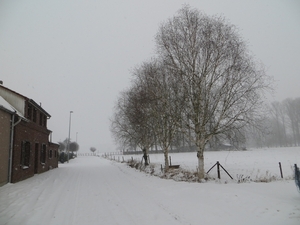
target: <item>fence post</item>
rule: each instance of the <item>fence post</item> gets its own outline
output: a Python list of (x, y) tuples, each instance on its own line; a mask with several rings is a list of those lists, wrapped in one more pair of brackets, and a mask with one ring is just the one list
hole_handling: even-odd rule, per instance
[(283, 174), (282, 169), (281, 162), (279, 162), (279, 166), (281, 175), (281, 178), (283, 178)]
[(169, 156), (169, 165), (172, 166), (171, 160), (171, 156)]
[(220, 165), (218, 160), (217, 163), (217, 167), (218, 179), (221, 179), (220, 174)]
[(224, 167), (220, 164), (219, 164), (221, 168), (225, 171), (230, 178), (233, 179), (232, 177)]

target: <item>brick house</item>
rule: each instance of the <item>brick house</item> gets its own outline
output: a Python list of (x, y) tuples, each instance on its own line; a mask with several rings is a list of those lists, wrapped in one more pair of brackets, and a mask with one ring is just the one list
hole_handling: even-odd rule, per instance
[(1, 186), (5, 184), (9, 181), (8, 173), (9, 175), (9, 156), (10, 150), (9, 152), (10, 147), (11, 131), (11, 118), (14, 112), (4, 99), (0, 96), (0, 186)]
[(3, 164), (3, 171), (1, 165), (0, 180), (0, 185), (9, 182), (14, 183), (44, 172), (50, 169), (58, 167), (58, 149), (59, 145), (51, 142), (49, 139), (51, 136), (51, 131), (47, 129), (47, 121), (51, 116), (39, 105), (35, 101), (24, 96), (1, 85), (0, 86), (0, 145), (0, 164)]

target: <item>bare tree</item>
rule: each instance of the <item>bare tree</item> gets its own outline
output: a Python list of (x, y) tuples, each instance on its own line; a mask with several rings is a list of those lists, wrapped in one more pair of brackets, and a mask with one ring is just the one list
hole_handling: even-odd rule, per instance
[(285, 105), (287, 117), (288, 117), (290, 126), (292, 132), (294, 145), (297, 146), (300, 144), (300, 102), (300, 98), (293, 99), (289, 98), (289, 99), (284, 100), (283, 104)]
[(262, 95), (264, 90), (269, 87), (263, 68), (258, 66), (249, 53), (244, 42), (239, 35), (235, 27), (229, 24), (222, 17), (210, 17), (196, 10), (185, 6), (173, 18), (162, 24), (156, 37), (157, 49), (159, 54), (162, 58), (170, 71), (176, 78), (186, 104), (183, 119), (183, 128), (192, 129), (194, 136), (193, 140), (197, 148), (199, 179), (203, 179), (205, 174), (204, 167), (204, 157), (203, 153), (207, 142), (213, 137), (221, 133), (225, 133), (231, 130), (238, 130), (250, 123), (256, 121), (259, 117), (262, 104)]
[(129, 123), (128, 115), (126, 115), (128, 102), (128, 90), (127, 92), (123, 91), (120, 95), (119, 99), (118, 99), (114, 108), (114, 114), (112, 118), (111, 119), (111, 131), (114, 137), (116, 143), (124, 147), (120, 147), (123, 148), (130, 147), (133, 145), (131, 144), (135, 142), (135, 136), (134, 131), (131, 127)]
[(142, 64), (135, 74), (136, 78), (145, 90), (147, 90), (147, 95), (150, 99), (149, 104), (149, 111), (147, 115), (149, 121), (152, 126), (152, 134), (155, 140), (161, 147), (164, 153), (165, 165), (165, 170), (168, 170), (169, 166), (169, 162), (168, 151), (175, 139), (175, 136), (178, 132), (178, 128), (180, 124), (181, 118), (181, 112), (180, 112), (182, 105), (178, 100), (182, 100), (178, 96), (178, 86), (174, 79), (171, 75), (169, 70), (167, 70), (162, 62), (154, 59), (154, 60)]
[(79, 146), (77, 142), (72, 142), (69, 144), (69, 148), (72, 153), (72, 157), (76, 156), (75, 157), (78, 155), (73, 153), (77, 152), (79, 150)]
[(145, 155), (148, 155), (149, 148), (153, 145), (154, 141), (153, 134), (154, 136), (153, 125), (151, 120), (151, 116), (152, 110), (150, 105), (152, 100), (150, 93), (146, 86), (138, 80), (134, 80), (132, 87), (127, 91), (123, 92), (116, 105), (115, 110), (114, 116), (111, 120), (111, 130), (115, 138), (116, 142), (122, 145), (129, 146), (133, 144), (133, 143), (138, 146), (145, 151)]
[(275, 138), (274, 143), (275, 143), (279, 146), (286, 146), (287, 144), (286, 124), (285, 121), (285, 110), (283, 104), (277, 101), (276, 102), (272, 102), (270, 106), (270, 115), (273, 117), (276, 124), (274, 127), (273, 131), (273, 135), (275, 135)]

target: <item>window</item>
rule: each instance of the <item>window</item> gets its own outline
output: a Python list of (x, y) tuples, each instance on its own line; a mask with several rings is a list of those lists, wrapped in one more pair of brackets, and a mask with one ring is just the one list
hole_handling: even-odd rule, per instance
[(32, 116), (32, 105), (28, 104), (27, 113), (27, 118), (31, 120)]
[(33, 110), (33, 122), (36, 122), (37, 120), (37, 111), (35, 107)]
[(47, 125), (47, 116), (42, 113), (40, 113), (40, 117), (39, 122), (40, 126), (42, 126), (46, 127)]
[(44, 118), (42, 113), (40, 113), (40, 118), (39, 123), (42, 127), (43, 123), (43, 118)]
[(39, 143), (35, 143), (35, 150), (38, 151), (39, 149)]
[(25, 170), (25, 168), (29, 168), (30, 164), (30, 142), (26, 141), (23, 141), (21, 145), (21, 165)]
[(49, 149), (49, 159), (53, 158), (52, 157), (52, 153), (53, 154), (51, 149), (50, 151)]
[(45, 163), (46, 161), (46, 146), (47, 145), (43, 144), (42, 145), (41, 151), (40, 158), (41, 163)]
[(44, 127), (46, 127), (47, 123), (47, 119), (46, 115), (44, 115), (43, 124)]
[(57, 158), (57, 151), (55, 149), (54, 153), (54, 157)]

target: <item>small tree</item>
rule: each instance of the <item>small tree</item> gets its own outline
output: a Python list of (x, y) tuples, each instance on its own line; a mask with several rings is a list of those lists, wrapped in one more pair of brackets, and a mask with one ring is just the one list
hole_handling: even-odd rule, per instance
[(93, 154), (96, 150), (96, 148), (95, 147), (91, 147), (90, 150)]
[(77, 152), (79, 150), (79, 146), (78, 143), (74, 142), (72, 142), (69, 144), (69, 148), (72, 153), (72, 157), (74, 157), (74, 152)]
[(59, 146), (58, 151), (59, 149), (59, 153), (63, 152), (66, 148), (66, 146), (64, 142), (58, 142)]
[(68, 158), (66, 152), (65, 153), (66, 149), (66, 144), (67, 146), (66, 141), (66, 140), (63, 142), (58, 142), (59, 146), (59, 150), (58, 148), (59, 154), (59, 160), (62, 164), (63, 163), (68, 160), (66, 159)]
[(136, 145), (145, 151), (145, 153), (147, 156), (149, 148), (153, 145), (154, 141), (154, 135), (153, 122), (151, 116), (152, 111), (151, 106), (152, 96), (149, 95), (150, 93), (145, 85), (139, 80), (137, 78), (130, 89), (126, 91), (121, 93), (121, 97), (118, 101), (115, 107), (115, 112), (113, 117), (111, 121), (111, 131), (114, 136), (116, 142), (121, 145), (126, 146)]
[(165, 170), (168, 170), (169, 162), (168, 152), (170, 147), (176, 136), (181, 119), (181, 104), (177, 95), (179, 91), (177, 84), (169, 70), (166, 69), (166, 65), (162, 62), (156, 59), (149, 62), (143, 63), (135, 72), (135, 77), (138, 82), (146, 92), (148, 103), (146, 113), (147, 111), (146, 117), (149, 122), (148, 127), (150, 127), (152, 136), (151, 140), (160, 145), (164, 153), (165, 166)]
[[(73, 158), (74, 152), (77, 152), (79, 150), (79, 146), (77, 142), (69, 142), (69, 145), (68, 142), (68, 138), (67, 138), (62, 142), (58, 142), (59, 144), (59, 152), (62, 156), (61, 155), (62, 160), (63, 158), (67, 158), (68, 156), (67, 150), (68, 151), (69, 149), (69, 159)], [(68, 150), (67, 148), (68, 145)]]

